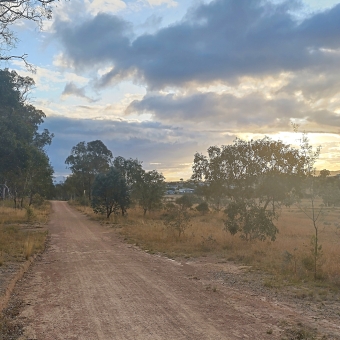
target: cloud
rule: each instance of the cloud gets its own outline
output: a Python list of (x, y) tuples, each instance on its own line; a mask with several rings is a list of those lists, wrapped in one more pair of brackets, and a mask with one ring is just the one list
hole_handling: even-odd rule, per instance
[[(134, 122), (123, 120), (74, 119), (60, 116), (51, 116), (46, 118), (41, 128), (48, 128), (55, 136), (51, 145), (47, 150), (51, 162), (57, 177), (64, 176), (70, 173), (63, 161), (70, 155), (72, 147), (82, 141), (90, 141), (100, 139), (112, 152), (114, 157), (121, 156), (128, 158), (137, 158), (143, 162), (143, 167), (147, 170), (155, 169), (164, 173), (167, 180), (177, 180), (181, 178), (189, 178), (191, 174), (191, 167), (195, 152), (205, 153), (208, 147), (212, 145), (224, 145), (232, 143), (237, 134), (212, 131), (208, 129), (200, 131), (195, 131), (195, 124), (192, 124), (192, 130), (182, 126), (149, 122)], [(337, 168), (333, 160), (338, 160), (340, 140), (338, 135), (310, 134), (311, 138), (317, 137), (316, 145), (321, 143), (324, 147), (321, 156), (320, 168)], [(248, 136), (250, 138), (262, 138), (264, 134)], [(247, 138), (241, 133), (237, 135), (243, 138)], [(294, 141), (298, 138), (294, 136)]]
[(116, 16), (100, 13), (92, 19), (84, 22), (80, 25), (76, 26), (72, 23), (56, 20), (55, 27), (66, 49), (64, 57), (69, 58), (69, 62), (73, 63), (75, 68), (99, 65), (104, 65), (111, 61), (114, 52), (116, 57), (123, 60), (129, 58), (128, 51), (130, 43), (128, 36), (130, 24)]
[(107, 13), (108, 12), (115, 13), (120, 11), (126, 9), (127, 6), (124, 1), (120, 0), (94, 0), (90, 1), (88, 0), (84, 2), (87, 4), (88, 11), (94, 14), (99, 14), (97, 13), (103, 12)]
[(60, 72), (49, 68), (36, 66), (36, 72), (33, 73), (27, 70), (24, 63), (20, 61), (12, 61), (13, 68), (19, 71), (21, 76), (27, 76), (34, 79), (35, 83), (39, 91), (50, 91), (55, 88), (58, 84), (68, 82), (76, 82), (82, 84), (88, 83), (89, 79), (85, 77), (77, 75), (77, 74), (69, 72)]
[(87, 100), (87, 101), (92, 103), (98, 100), (99, 99), (96, 100), (87, 96), (85, 92), (85, 88), (87, 87), (77, 87), (77, 85), (76, 84), (72, 82), (68, 82), (65, 86), (64, 91), (63, 89), (62, 96), (64, 97), (73, 95)]
[(165, 4), (169, 7), (175, 7), (179, 4), (175, 1), (171, 0), (147, 0), (148, 3), (152, 6), (159, 6)]
[(294, 72), (309, 69), (314, 70), (327, 65), (335, 70), (339, 69), (339, 56), (325, 51), (340, 49), (339, 33), (340, 29), (340, 4), (330, 9), (298, 21), (292, 13), (296, 8), (297, 1), (286, 1), (276, 4), (266, 1), (230, 0), (215, 0), (205, 4), (200, 4), (189, 11), (180, 22), (159, 30), (153, 34), (144, 34), (135, 38), (131, 34), (131, 24), (116, 16), (107, 14), (100, 14), (75, 26), (61, 21), (55, 24), (56, 33), (64, 48), (64, 56), (74, 64), (89, 67), (96, 65), (110, 64), (113, 68), (104, 78), (102, 85), (109, 85), (111, 80), (134, 76), (139, 82), (143, 82), (153, 89), (163, 88), (167, 86), (184, 86), (190, 82), (205, 83), (213, 81), (238, 82), (240, 77), (247, 76), (255, 77), (284, 72)]
[(126, 114), (137, 113), (151, 113), (156, 121), (171, 122), (188, 126), (195, 124), (197, 129), (204, 127), (224, 129), (229, 132), (244, 131), (277, 131), (290, 129), (290, 124), (291, 120), (301, 120), (324, 128), (329, 131), (340, 130), (340, 116), (335, 112), (329, 110), (311, 106), (303, 100), (295, 96), (280, 93), (270, 98), (259, 92), (255, 92), (239, 97), (235, 95), (227, 93), (217, 94), (212, 92), (183, 95), (177, 95), (173, 94), (161, 95), (157, 94), (147, 95), (141, 100), (134, 100), (126, 109)]
[[(199, 150), (205, 150), (209, 145), (202, 145), (196, 141), (196, 137), (201, 133), (189, 132), (179, 127), (152, 122), (134, 122), (122, 120), (73, 119), (60, 116), (48, 116), (41, 128), (48, 128), (55, 136), (51, 145), (47, 150), (52, 164), (56, 172), (57, 176), (65, 175), (70, 172), (66, 169), (64, 162), (69, 155), (73, 146), (82, 141), (87, 142), (98, 139), (102, 140), (107, 147), (113, 152), (114, 157), (121, 156), (128, 158), (137, 158), (143, 162), (144, 168), (151, 170), (156, 168), (160, 171), (165, 171), (167, 168), (167, 176), (174, 175), (178, 172), (182, 174), (184, 167), (187, 173), (190, 168), (193, 158), (195, 152)], [(157, 166), (151, 163), (160, 163)], [(205, 136), (209, 136), (208, 132)]]

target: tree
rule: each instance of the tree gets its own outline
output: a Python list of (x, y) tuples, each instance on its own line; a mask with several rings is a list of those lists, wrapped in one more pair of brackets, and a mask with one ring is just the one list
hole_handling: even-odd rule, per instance
[(340, 204), (340, 192), (339, 183), (337, 183), (333, 180), (334, 181), (327, 181), (320, 189), (320, 195), (322, 198), (324, 205), (328, 207), (335, 206), (339, 206)]
[(204, 201), (202, 202), (196, 206), (196, 210), (204, 215), (205, 214), (209, 212), (209, 206), (207, 202)]
[(30, 164), (27, 170), (26, 176), (27, 190), (27, 194), (29, 198), (29, 205), (32, 205), (33, 196), (38, 194), (43, 197), (47, 198), (52, 196), (54, 186), (52, 178), (53, 174), (53, 169), (49, 161), (48, 157), (42, 149), (36, 148), (32, 150)]
[(84, 198), (84, 195), (82, 187), (82, 182), (80, 177), (73, 174), (71, 174), (63, 181), (56, 184), (55, 185), (55, 198), (61, 200), (74, 200), (82, 198)]
[[(300, 200), (297, 200), (296, 204), (301, 211), (305, 214), (307, 218), (311, 220), (314, 230), (314, 234), (311, 239), (313, 260), (314, 264), (314, 279), (317, 279), (318, 269), (318, 263), (322, 253), (322, 247), (319, 241), (319, 225), (318, 223), (323, 211), (323, 205), (318, 205), (317, 202), (320, 192), (317, 182), (315, 164), (320, 154), (321, 149), (320, 145), (315, 151), (309, 141), (309, 139), (306, 133), (303, 133), (300, 143), (301, 154), (304, 162), (304, 191), (308, 204), (306, 205), (302, 204)], [(328, 172), (323, 170), (322, 177), (328, 177)], [(295, 132), (297, 132), (297, 127), (295, 127)]]
[(239, 231), (241, 231), (241, 237), (248, 241), (256, 239), (263, 241), (268, 237), (270, 237), (271, 241), (275, 241), (278, 230), (273, 222), (275, 216), (273, 212), (262, 207), (254, 203), (255, 201), (245, 202), (240, 201), (236, 202), (231, 202), (226, 209), (225, 212), (229, 218), (225, 222), (225, 227), (233, 236)]
[(165, 187), (164, 176), (160, 173), (155, 170), (145, 172), (141, 176), (141, 178), (137, 181), (133, 191), (135, 196), (139, 203), (139, 204), (143, 209), (145, 215), (147, 211), (151, 212), (150, 211), (160, 206), (165, 192)]
[(323, 179), (326, 179), (329, 175), (330, 177), (330, 171), (326, 169), (324, 169), (320, 171), (319, 177)]
[(182, 209), (186, 209), (191, 208), (193, 204), (193, 200), (191, 195), (185, 194), (183, 195), (175, 200), (175, 201)]
[(194, 157), (193, 171), (192, 180), (196, 181), (200, 181), (204, 180), (204, 185), (199, 186), (195, 191), (205, 197), (206, 200), (211, 201), (215, 204), (217, 211), (220, 211), (221, 201), (227, 194), (226, 181), (223, 174), (220, 170), (219, 160), (221, 156), (221, 149), (214, 146), (208, 149), (208, 158), (200, 153), (196, 153)]
[(121, 174), (121, 172), (113, 167), (111, 167), (108, 173), (102, 174), (98, 174), (95, 178), (93, 185), (93, 192), (91, 204), (95, 213), (105, 213), (108, 219), (112, 213), (117, 214), (120, 209), (122, 215), (124, 216), (128, 207), (130, 203), (130, 197), (127, 184), (125, 179)]
[(326, 169), (324, 169), (320, 171), (319, 175), (315, 180), (318, 190), (319, 196), (323, 198), (323, 203), (328, 207), (335, 206), (339, 206), (340, 204), (340, 194), (339, 181), (338, 177), (330, 177), (330, 171)]
[(208, 157), (201, 154), (195, 153), (192, 178), (197, 181), (204, 181), (203, 187), (209, 188), (220, 200), (225, 196), (229, 197), (230, 203), (225, 211), (229, 219), (225, 223), (225, 228), (233, 234), (240, 232), (245, 239), (252, 239), (257, 238), (264, 241), (268, 237), (274, 241), (278, 231), (273, 222), (278, 216), (282, 203), (288, 205), (292, 203), (292, 192), (297, 189), (298, 179), (303, 173), (305, 162), (298, 150), (278, 141), (266, 137), (262, 139), (247, 141), (236, 139), (233, 144), (220, 147), (213, 146), (208, 149)]
[(142, 207), (145, 216), (147, 211), (150, 211), (160, 206), (165, 192), (165, 179), (163, 175), (155, 170), (149, 171), (145, 171), (142, 167), (142, 163), (137, 159), (126, 159), (123, 157), (119, 156), (114, 159), (113, 164), (116, 169), (120, 171), (122, 175), (125, 179), (129, 188), (131, 195), (131, 199), (138, 203)]
[(39, 125), (44, 121), (45, 115), (41, 110), (37, 110), (34, 106), (29, 103), (27, 96), (35, 81), (28, 77), (22, 77), (14, 71), (9, 72), (6, 68), (5, 70), (0, 70), (0, 100), (1, 104), (0, 111), (0, 182), (8, 187), (14, 199), (15, 205), (19, 199), (22, 205), (24, 195), (32, 195), (33, 190), (37, 193), (44, 195), (44, 185), (40, 185), (38, 190), (38, 184), (43, 178), (51, 185), (53, 170), (45, 153), (44, 147), (52, 142), (53, 135), (46, 129), (41, 133), (38, 132)]
[(69, 168), (72, 172), (74, 176), (79, 177), (84, 195), (87, 194), (89, 201), (91, 201), (91, 191), (92, 185), (96, 175), (107, 172), (110, 166), (112, 158), (112, 152), (105, 146), (103, 142), (99, 140), (97, 140), (87, 143), (83, 141), (74, 146), (71, 151), (71, 155), (66, 158), (65, 162)]
[(27, 67), (32, 68), (32, 67), (26, 60), (27, 54), (19, 55), (19, 56), (8, 54), (16, 45), (18, 39), (11, 27), (13, 25), (23, 20), (26, 20), (34, 22), (41, 28), (44, 19), (50, 19), (52, 14), (51, 5), (55, 0), (0, 0), (0, 61), (7, 61), (13, 59), (20, 59), (24, 61)]
[(185, 231), (190, 224), (191, 217), (187, 210), (187, 208), (183, 206), (181, 206), (177, 204), (172, 204), (167, 207), (167, 210), (163, 217), (164, 219), (164, 224), (169, 228), (177, 232), (178, 232), (178, 237), (182, 237), (181, 236)]
[(35, 82), (29, 77), (21, 77), (14, 71), (9, 72), (6, 68), (5, 70), (0, 70), (0, 100), (1, 104), (0, 111), (0, 160), (1, 158), (0, 169), (1, 172), (10, 171), (14, 171), (18, 169), (22, 169), (28, 161), (28, 152), (27, 147), (34, 144), (34, 140), (37, 136), (38, 126), (43, 122), (45, 115), (41, 110), (37, 110), (27, 102), (27, 94)]
[(113, 166), (118, 170), (119, 170), (125, 179), (127, 183), (131, 190), (132, 192), (135, 185), (142, 180), (143, 175), (144, 176), (145, 172), (142, 167), (142, 162), (141, 162), (137, 159), (126, 159), (121, 156), (117, 156), (113, 161)]

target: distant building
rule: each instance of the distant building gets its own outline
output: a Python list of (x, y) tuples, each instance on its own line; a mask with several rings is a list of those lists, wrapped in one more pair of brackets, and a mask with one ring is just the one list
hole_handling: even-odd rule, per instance
[(189, 194), (193, 194), (195, 190), (196, 189), (186, 188), (181, 188), (178, 190), (179, 194), (187, 194), (185, 193)]

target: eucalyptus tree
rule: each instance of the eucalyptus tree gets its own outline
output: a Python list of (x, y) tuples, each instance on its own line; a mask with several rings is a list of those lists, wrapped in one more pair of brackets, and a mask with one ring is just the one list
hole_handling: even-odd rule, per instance
[(126, 159), (122, 156), (118, 156), (113, 160), (113, 164), (116, 169), (119, 170), (122, 175), (125, 179), (131, 195), (131, 200), (136, 201), (143, 210), (145, 215), (147, 211), (150, 211), (161, 206), (162, 201), (165, 191), (165, 179), (162, 174), (155, 170), (145, 171), (142, 166), (142, 162), (137, 159)]
[(151, 211), (152, 210), (160, 207), (162, 203), (162, 198), (164, 197), (166, 186), (165, 188), (164, 176), (156, 170), (151, 171), (143, 172), (141, 177), (134, 187), (134, 196), (138, 201), (143, 210), (145, 215), (147, 211)]
[(112, 213), (116, 214), (120, 211), (123, 216), (124, 216), (130, 204), (130, 196), (127, 184), (125, 179), (122, 175), (120, 171), (113, 167), (111, 167), (109, 171), (105, 173), (98, 174), (95, 178), (93, 185), (93, 192), (91, 204), (95, 213), (105, 214), (108, 219)]
[(264, 241), (269, 236), (271, 240), (275, 240), (278, 231), (274, 223), (282, 204), (290, 205), (293, 193), (298, 188), (298, 177), (304, 174), (304, 159), (298, 150), (282, 142), (266, 138), (248, 141), (237, 139), (230, 145), (225, 145), (221, 147), (213, 146), (208, 149), (208, 156), (196, 153), (194, 159), (192, 180), (203, 181), (204, 186), (213, 191), (219, 199), (226, 196), (230, 201), (225, 211), (228, 217), (225, 223), (225, 229), (234, 234), (240, 232), (242, 237), (248, 240), (256, 238)]
[(34, 81), (29, 77), (23, 77), (19, 75), (14, 71), (5, 70), (0, 70), (0, 100), (1, 104), (0, 111), (0, 183), (8, 187), (16, 203), (18, 199), (22, 202), (23, 197), (34, 193), (40, 193), (44, 190), (44, 185), (37, 185), (44, 179), (51, 185), (53, 171), (48, 158), (44, 150), (45, 146), (51, 144), (53, 135), (46, 129), (39, 133), (39, 127), (44, 121), (45, 115), (43, 111), (37, 109), (29, 103), (28, 96), (29, 92), (34, 85)]
[(70, 156), (66, 158), (65, 162), (70, 170), (71, 170), (74, 177), (78, 177), (80, 179), (82, 192), (87, 195), (90, 202), (91, 200), (91, 192), (93, 183), (96, 175), (107, 172), (111, 164), (112, 157), (112, 152), (107, 148), (103, 142), (99, 140), (95, 140), (87, 143), (84, 141), (79, 143), (72, 148)]
[(127, 159), (121, 156), (116, 156), (113, 161), (113, 165), (116, 169), (120, 171), (122, 175), (125, 179), (131, 191), (133, 192), (135, 187), (137, 183), (141, 182), (143, 177), (145, 173), (145, 171), (142, 166), (142, 162), (137, 159), (133, 159), (131, 158)]

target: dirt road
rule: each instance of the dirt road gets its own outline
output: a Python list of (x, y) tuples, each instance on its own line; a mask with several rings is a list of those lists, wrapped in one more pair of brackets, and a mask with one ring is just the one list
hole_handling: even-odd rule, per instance
[[(207, 275), (209, 269), (194, 263), (180, 263), (155, 255), (151, 255), (121, 241), (112, 229), (91, 221), (71, 208), (64, 202), (53, 202), (53, 212), (49, 227), (51, 239), (47, 250), (33, 266), (18, 286), (17, 293), (24, 302), (24, 307), (18, 317), (26, 324), (24, 339), (52, 340), (61, 339), (65, 340), (126, 339), (135, 340), (142, 339), (161, 340), (246, 339), (282, 339), (285, 335), (285, 327), (290, 323), (302, 319), (307, 322), (299, 312), (286, 305), (255, 296), (249, 292), (210, 282)], [(334, 322), (325, 321), (321, 324), (322, 330), (329, 329), (334, 336), (326, 339), (336, 339), (335, 334), (340, 334), (340, 327)], [(225, 270), (238, 270), (221, 263)]]

